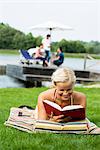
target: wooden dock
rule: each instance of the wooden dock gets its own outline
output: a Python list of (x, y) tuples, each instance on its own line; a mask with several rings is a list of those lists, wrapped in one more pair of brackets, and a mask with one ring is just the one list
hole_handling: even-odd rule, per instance
[[(6, 67), (6, 73), (7, 75), (18, 79), (28, 83), (33, 83), (31, 84), (35, 83), (35, 86), (40, 86), (42, 85), (42, 81), (51, 81), (51, 76), (53, 72), (58, 68), (56, 67), (43, 67), (38, 65), (30, 66), (32, 65), (27, 66), (29, 65), (14, 65), (8, 64)], [(74, 70), (76, 77), (78, 82), (95, 82), (100, 81), (100, 74), (99, 72), (95, 72), (83, 70)]]
[(8, 64), (6, 67), (6, 75), (7, 75), (14, 78), (18, 79), (25, 82), (26, 86), (27, 87), (32, 85), (33, 86), (38, 86), (36, 87), (42, 86), (42, 81), (49, 81), (51, 80), (51, 76), (53, 72), (54, 72), (57, 67), (43, 67), (39, 65), (33, 65), (35, 66), (31, 65), (12, 65)]
[(6, 73), (6, 65), (0, 65), (0, 75), (5, 75)]

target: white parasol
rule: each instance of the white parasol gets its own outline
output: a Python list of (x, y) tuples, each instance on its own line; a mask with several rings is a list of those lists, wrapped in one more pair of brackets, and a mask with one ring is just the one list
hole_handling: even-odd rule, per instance
[(35, 25), (29, 29), (34, 30), (49, 30), (51, 36), (53, 30), (72, 30), (72, 28), (63, 24), (56, 22), (52, 21), (48, 21), (46, 22), (41, 24)]

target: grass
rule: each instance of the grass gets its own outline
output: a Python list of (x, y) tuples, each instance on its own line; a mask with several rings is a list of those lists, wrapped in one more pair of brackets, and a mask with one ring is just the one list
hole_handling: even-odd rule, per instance
[[(84, 58), (86, 54), (84, 53), (64, 53), (65, 57), (68, 58), (66, 57), (77, 58)], [(88, 54), (95, 59), (100, 59), (100, 55), (98, 54)]]
[[(8, 127), (5, 127), (4, 124), (5, 120), (8, 118), (9, 114), (10, 108), (14, 106), (17, 107), (24, 104), (27, 105), (34, 107), (36, 106), (37, 100), (39, 93), (43, 91), (48, 88), (41, 87), (43, 88), (27, 88), (29, 89), (23, 88), (10, 88), (0, 89), (0, 150), (42, 150), (40, 149), (47, 150), (95, 150), (99, 150), (100, 148), (100, 135), (78, 135), (62, 134), (44, 133), (40, 133), (32, 134), (20, 131), (16, 129)], [(76, 90), (79, 91), (84, 92), (87, 96), (87, 115), (90, 120), (100, 126), (100, 90), (98, 87), (97, 89), (93, 88), (83, 88), (77, 87)]]
[[(7, 55), (19, 55), (19, 51), (17, 50), (12, 50), (4, 49), (0, 49), (0, 54)], [(65, 57), (67, 58), (71, 57), (69, 58), (84, 58), (85, 54), (83, 53), (64, 53)], [(89, 55), (95, 59), (100, 59), (100, 55), (98, 54), (91, 54)]]
[(19, 55), (19, 50), (12, 50), (4, 49), (0, 49), (0, 54), (7, 55)]

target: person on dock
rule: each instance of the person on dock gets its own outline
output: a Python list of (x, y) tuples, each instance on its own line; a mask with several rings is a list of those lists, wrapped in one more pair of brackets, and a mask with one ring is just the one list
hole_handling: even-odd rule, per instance
[(51, 42), (51, 36), (52, 35), (48, 34), (46, 36), (42, 41), (43, 47), (45, 51), (45, 58), (49, 63), (50, 58), (50, 54)]
[[(72, 105), (81, 105), (85, 110), (86, 112), (86, 95), (84, 93), (75, 91), (74, 88), (75, 83), (76, 81), (76, 77), (74, 73), (70, 68), (64, 67), (60, 67), (53, 73), (51, 78), (53, 86), (53, 88), (47, 90), (40, 93), (38, 97), (38, 101), (37, 106), (35, 112), (36, 112), (35, 117), (36, 119), (43, 120), (48, 120), (56, 122), (67, 122), (71, 120), (67, 120), (63, 115), (56, 116), (52, 114), (53, 115), (48, 115), (46, 112), (43, 102), (43, 100), (48, 100), (53, 102), (57, 104), (62, 107)], [(91, 123), (87, 118), (88, 124), (88, 133), (91, 134), (100, 134), (100, 128), (98, 127), (93, 123)]]
[(62, 48), (63, 47), (59, 47), (57, 50), (57, 55), (56, 56), (52, 61), (53, 64), (59, 67), (62, 63), (63, 65), (64, 59), (64, 54)]
[(43, 44), (41, 43), (39, 47), (37, 47), (34, 54), (34, 58), (38, 60), (42, 60), (43, 62), (43, 66), (48, 66), (48, 62), (44, 56), (43, 53)]

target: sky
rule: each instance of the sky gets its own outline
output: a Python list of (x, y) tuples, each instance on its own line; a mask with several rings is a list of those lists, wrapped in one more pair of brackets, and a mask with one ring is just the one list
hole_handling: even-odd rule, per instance
[(73, 28), (73, 30), (61, 31), (60, 30), (52, 32), (52, 41), (58, 41), (64, 38), (67, 40), (76, 40), (89, 41), (93, 40), (96, 41), (100, 41), (100, 1), (98, 0), (0, 0), (0, 22), (2, 22), (11, 26), (27, 34), (32, 31), (33, 36), (37, 36), (40, 35), (45, 36), (50, 31), (31, 30), (31, 27), (35, 25), (43, 23), (47, 21), (53, 21), (58, 22), (71, 27)]

